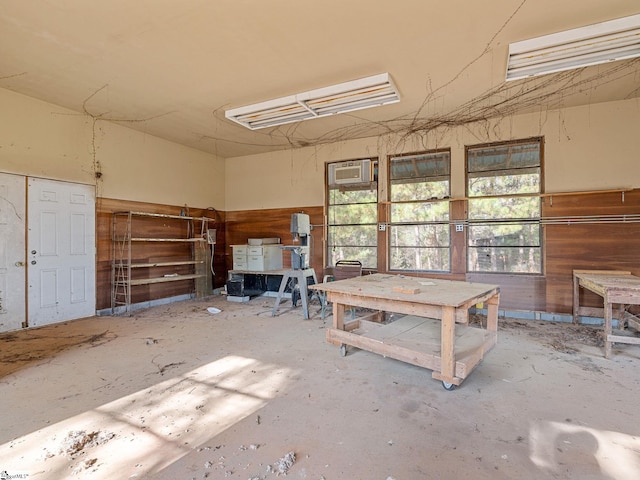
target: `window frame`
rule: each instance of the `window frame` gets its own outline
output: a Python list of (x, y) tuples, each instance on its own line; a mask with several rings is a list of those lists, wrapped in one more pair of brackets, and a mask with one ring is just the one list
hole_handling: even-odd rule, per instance
[[(342, 247), (349, 249), (358, 248), (368, 249), (369, 248), (374, 249), (375, 253), (374, 257), (375, 261), (374, 264), (368, 264), (360, 255), (358, 258), (344, 257), (345, 260), (360, 260), (363, 264), (363, 268), (370, 270), (378, 270), (378, 264), (380, 243), (378, 235), (379, 212), (380, 198), (378, 187), (378, 175), (379, 161), (378, 157), (363, 157), (359, 158), (335, 161), (325, 163), (325, 212), (326, 218), (325, 249), (324, 251), (326, 267), (331, 268), (337, 260), (343, 259), (342, 257), (334, 258), (332, 249)], [(371, 160), (372, 181), (368, 183), (360, 184), (333, 186), (329, 185), (329, 165), (339, 163), (355, 161), (361, 160)], [(375, 245), (352, 245), (346, 244), (337, 246), (331, 243), (333, 239), (332, 232), (332, 227), (357, 227), (364, 226), (374, 229), (374, 235)], [(375, 219), (371, 222), (362, 222), (351, 221), (347, 223), (332, 223), (331, 212), (331, 207), (343, 205), (369, 205), (373, 205)], [(375, 201), (371, 202), (331, 203), (332, 191), (335, 190), (346, 192), (351, 191), (362, 191), (364, 190), (373, 192), (375, 196)]]
[[(452, 244), (451, 225), (451, 186), (452, 182), (451, 169), (451, 148), (441, 148), (416, 152), (388, 155), (387, 160), (387, 186), (389, 207), (388, 211), (389, 221), (387, 227), (386, 258), (389, 271), (398, 272), (410, 272), (434, 274), (452, 274), (452, 257), (451, 248)], [(440, 197), (432, 196), (425, 198), (409, 200), (393, 200), (393, 184), (398, 183), (402, 184), (417, 183), (412, 181), (402, 182), (395, 182), (393, 175), (393, 160), (408, 159), (412, 157), (442, 156), (444, 153), (447, 157), (447, 173), (443, 174), (424, 177), (413, 177), (417, 179), (435, 178), (445, 178), (447, 183), (447, 193)], [(446, 249), (446, 264), (444, 269), (401, 268), (393, 266), (393, 248), (409, 250), (410, 246), (392, 246), (392, 240), (393, 232), (396, 227), (400, 228), (409, 226), (419, 227), (423, 226), (436, 228), (445, 227), (447, 234), (447, 246), (434, 245), (421, 247), (415, 245), (416, 252), (430, 250), (438, 253), (435, 258), (439, 258), (441, 253)], [(436, 220), (410, 221), (394, 221), (393, 216), (394, 205), (425, 205), (446, 203), (446, 219)]]
[[(465, 271), (469, 274), (484, 275), (508, 275), (531, 276), (545, 276), (545, 255), (546, 249), (544, 243), (545, 238), (542, 220), (542, 213), (544, 190), (544, 137), (531, 137), (529, 138), (465, 146), (465, 194), (467, 201), (467, 227), (465, 243), (466, 257)], [(518, 193), (505, 195), (496, 195), (474, 196), (470, 195), (470, 180), (472, 176), (469, 171), (469, 151), (474, 150), (485, 149), (508, 146), (527, 145), (526, 144), (537, 143), (539, 160), (538, 167), (539, 171), (538, 176), (539, 187), (537, 192)], [(473, 269), (471, 263), (471, 251), (478, 246), (471, 245), (470, 232), (472, 225), (492, 225), (490, 224), (501, 225), (513, 224), (518, 225), (537, 225), (539, 229), (538, 236), (538, 246), (528, 245), (522, 245), (521, 248), (539, 249), (539, 271), (534, 272), (514, 271), (498, 271)], [(475, 199), (500, 199), (503, 198), (513, 199), (524, 198), (537, 198), (538, 206), (538, 216), (527, 218), (523, 217), (511, 218), (476, 219), (470, 217), (472, 209), (470, 203)], [(487, 170), (487, 172), (496, 172), (510, 170), (506, 169)], [(497, 244), (489, 247), (494, 249), (501, 248)], [(474, 174), (475, 179), (483, 175)], [(523, 171), (527, 169), (523, 167)]]

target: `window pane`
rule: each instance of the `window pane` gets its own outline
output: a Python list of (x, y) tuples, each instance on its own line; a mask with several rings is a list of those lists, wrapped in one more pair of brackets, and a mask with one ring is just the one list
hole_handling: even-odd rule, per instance
[(468, 217), (470, 224), (467, 230), (468, 271), (511, 273), (542, 273), (542, 246), (539, 220), (541, 216), (541, 201), (538, 195), (542, 190), (541, 179), (541, 141), (535, 140), (501, 145), (467, 148), (467, 169)]
[(417, 222), (449, 221), (449, 202), (445, 201), (443, 202), (431, 202), (399, 204), (391, 204), (391, 223)]
[(394, 183), (391, 184), (391, 201), (405, 201), (429, 199), (443, 198), (449, 196), (449, 179), (438, 181), (417, 181), (409, 183), (404, 183), (400, 184)]
[(390, 227), (390, 268), (397, 270), (448, 271), (450, 267), (449, 240), (449, 224), (439, 224), (437, 225), (407, 225)]
[(525, 247), (538, 247), (541, 245), (540, 240), (540, 225), (536, 223), (534, 224), (510, 223), (503, 223), (499, 224), (468, 225), (468, 239), (470, 247), (499, 247), (503, 246), (516, 247), (520, 246)]
[(363, 190), (349, 190), (341, 191), (338, 189), (329, 189), (329, 205), (331, 205), (361, 203), (373, 203), (377, 202), (377, 191), (369, 189)]
[[(390, 212), (389, 243), (389, 265), (391, 269), (398, 270), (427, 271), (450, 271), (449, 202), (436, 200), (448, 198), (450, 194), (450, 151), (433, 151), (411, 155), (390, 158), (390, 177), (389, 192), (391, 201)], [(431, 222), (448, 222), (440, 224)]]
[(378, 208), (377, 199), (377, 160), (372, 160), (371, 167), (374, 173), (374, 181), (361, 185), (346, 185), (336, 188), (327, 188), (327, 203), (326, 207), (327, 217), (327, 259), (328, 265), (333, 266), (337, 260), (358, 260), (362, 262), (364, 268), (377, 269)]
[(469, 265), (469, 271), (509, 273), (526, 273), (537, 274), (541, 273), (541, 248), (515, 247), (469, 247), (468, 251)]
[(449, 234), (450, 230), (448, 224), (432, 224), (430, 225), (414, 225), (392, 226), (390, 228), (389, 242), (392, 247), (449, 247)]
[(479, 196), (506, 195), (511, 195), (527, 193), (536, 193), (540, 192), (540, 175), (538, 170), (532, 173), (503, 175), (495, 175), (479, 177), (469, 176), (468, 187), (468, 193), (470, 197)]
[(377, 223), (377, 204), (358, 204), (334, 206), (330, 206), (328, 209), (328, 221), (330, 225), (351, 224)]
[(449, 248), (422, 248), (400, 247), (390, 247), (390, 269), (395, 270), (434, 271), (450, 271), (450, 261)]
[(334, 265), (339, 260), (359, 260), (365, 268), (375, 269), (377, 265), (377, 247), (368, 247), (364, 248), (360, 247), (335, 247), (330, 250), (329, 255), (329, 259), (330, 265)]
[(519, 169), (531, 167), (538, 167), (540, 164), (540, 143), (537, 141), (520, 144), (514, 144), (485, 147), (469, 148), (467, 153), (468, 167), (468, 172), (486, 172), (500, 170)]
[[(328, 260), (330, 265), (335, 265), (336, 260), (358, 260), (362, 262), (364, 268), (370, 268), (375, 269), (377, 265), (376, 228), (377, 227), (373, 226), (361, 227), (329, 227), (329, 236), (330, 240), (329, 256)], [(337, 241), (331, 241), (332, 237)]]
[(450, 154), (447, 150), (446, 152), (436, 152), (414, 155), (398, 157), (392, 157), (390, 166), (391, 170), (390, 175), (392, 181), (400, 179), (414, 179), (418, 178), (422, 179), (442, 177), (447, 179), (450, 175)]
[(376, 225), (356, 225), (352, 226), (329, 226), (328, 229), (329, 244), (333, 247), (354, 246), (376, 246), (377, 242), (377, 230)]
[(499, 197), (495, 198), (486, 198), (470, 199), (468, 202), (468, 219), (536, 219), (540, 217), (540, 199), (537, 197)]

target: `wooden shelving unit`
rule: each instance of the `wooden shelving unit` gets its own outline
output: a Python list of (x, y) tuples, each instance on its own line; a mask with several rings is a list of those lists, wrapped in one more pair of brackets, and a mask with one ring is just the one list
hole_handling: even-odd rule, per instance
[[(209, 267), (210, 257), (207, 241), (207, 232), (211, 219), (206, 217), (197, 217), (130, 211), (112, 213), (112, 268), (111, 303), (112, 314), (119, 313), (122, 307), (127, 314), (131, 313), (132, 295), (132, 287), (182, 281), (193, 281), (196, 298), (210, 294), (212, 287)], [(149, 261), (145, 253), (145, 245), (162, 243), (171, 244), (181, 243), (189, 245), (189, 259), (154, 261)], [(172, 267), (179, 269), (189, 267), (190, 273), (168, 273), (153, 275), (152, 269), (161, 269), (165, 272)], [(139, 277), (131, 273), (144, 268), (150, 272), (148, 277)], [(168, 223), (172, 226), (163, 230), (171, 233), (166, 236), (156, 236), (157, 230), (162, 230)], [(141, 227), (147, 227), (147, 234)], [(145, 258), (144, 262), (135, 259)]]

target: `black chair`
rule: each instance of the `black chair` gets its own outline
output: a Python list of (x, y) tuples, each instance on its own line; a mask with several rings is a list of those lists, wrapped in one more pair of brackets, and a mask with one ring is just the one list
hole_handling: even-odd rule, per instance
[[(361, 276), (362, 274), (362, 263), (357, 260), (338, 260), (332, 270), (332, 273), (324, 276), (323, 283), (348, 279)], [(325, 292), (323, 291), (321, 301), (322, 308), (321, 313), (321, 318), (324, 319), (326, 314), (327, 301)]]

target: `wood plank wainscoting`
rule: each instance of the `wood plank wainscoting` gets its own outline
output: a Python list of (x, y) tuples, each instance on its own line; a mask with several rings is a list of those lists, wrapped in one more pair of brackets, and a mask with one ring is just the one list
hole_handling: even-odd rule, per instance
[[(318, 280), (322, 278), (324, 269), (323, 256), (324, 247), (323, 206), (310, 206), (304, 207), (225, 212), (227, 249), (225, 253), (227, 270), (232, 269), (232, 255), (231, 246), (246, 244), (249, 238), (280, 238), (282, 245), (294, 245), (290, 229), (292, 213), (304, 213), (308, 215), (312, 226), (310, 243), (310, 266), (315, 270)], [(287, 269), (291, 267), (290, 253), (283, 252), (283, 268)]]
[[(586, 192), (547, 194), (543, 196), (542, 210), (544, 243), (544, 275), (537, 276), (521, 275), (467, 274), (467, 280), (501, 285), (500, 309), (529, 310), (561, 314), (572, 314), (573, 269), (629, 270), (636, 275), (640, 273), (640, 189), (623, 191)], [(581, 305), (602, 307), (602, 299), (590, 292), (581, 293)]]
[[(624, 270), (640, 276), (640, 188), (634, 190), (553, 195), (549, 194), (544, 198), (543, 213), (546, 223), (546, 312), (568, 313), (572, 312), (572, 271), (576, 269), (583, 270)], [(588, 292), (581, 292), (581, 305), (598, 307), (602, 307), (602, 299), (598, 295)]]
[[(217, 210), (127, 201), (104, 198), (98, 198), (96, 202), (96, 238), (97, 244), (96, 277), (97, 286), (96, 299), (96, 307), (98, 311), (111, 308), (112, 242), (112, 212), (129, 211), (210, 218), (209, 227), (217, 229), (213, 263), (216, 274), (213, 278), (213, 288), (222, 287), (226, 282), (225, 247), (225, 231), (224, 213)], [(190, 259), (192, 246), (188, 243), (172, 242), (146, 242), (143, 249), (137, 248), (133, 261), (138, 263), (143, 262), (176, 261)], [(138, 286), (132, 289), (132, 304), (187, 294), (194, 292), (194, 284), (192, 280), (179, 281)], [(184, 221), (163, 218), (160, 222), (154, 219), (141, 219), (138, 224), (138, 235), (146, 237), (164, 237), (179, 236), (184, 226)], [(155, 270), (154, 275), (188, 273), (189, 265), (164, 267), (159, 270)], [(137, 275), (151, 274), (142, 269)]]
[[(543, 195), (544, 275), (503, 275), (466, 273), (466, 246), (465, 235), (455, 231), (455, 220), (463, 222), (466, 216), (466, 201), (457, 199), (451, 201), (452, 245), (451, 273), (435, 275), (410, 273), (417, 276), (498, 284), (501, 289), (500, 309), (519, 310), (564, 314), (571, 314), (573, 305), (572, 292), (572, 270), (577, 269), (605, 269), (624, 270), (640, 276), (640, 188), (622, 191), (586, 192), (547, 194)], [(232, 267), (231, 245), (246, 244), (248, 238), (279, 237), (284, 245), (291, 245), (290, 222), (291, 214), (303, 212), (309, 215), (313, 228), (311, 234), (311, 264), (320, 280), (325, 272), (324, 216), (322, 206), (223, 212), (190, 208), (190, 216), (208, 216), (215, 220), (213, 226), (217, 231), (214, 265), (215, 271), (214, 288), (224, 287), (228, 272)], [(110, 308), (111, 256), (111, 212), (134, 210), (156, 213), (179, 214), (183, 207), (132, 202), (100, 198), (97, 202), (98, 274), (97, 309)], [(174, 283), (139, 289), (133, 303), (187, 293), (189, 286)], [(387, 271), (385, 232), (379, 232), (379, 267), (377, 271), (381, 273), (400, 273)], [(602, 298), (585, 291), (580, 305), (597, 307), (602, 305)], [(165, 252), (161, 245), (154, 256), (180, 255), (177, 251)], [(380, 222), (388, 222), (385, 207), (382, 203), (379, 214)], [(290, 255), (283, 254), (283, 268), (290, 268)]]

